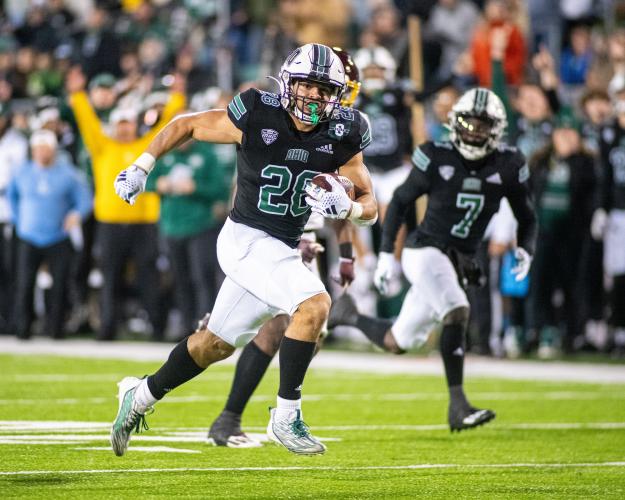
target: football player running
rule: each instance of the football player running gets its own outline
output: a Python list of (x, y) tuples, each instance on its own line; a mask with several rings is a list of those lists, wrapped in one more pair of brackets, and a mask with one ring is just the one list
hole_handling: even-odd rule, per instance
[[(237, 361), (233, 382), (225, 406), (209, 429), (208, 436), (215, 445), (237, 448), (258, 447), (261, 443), (244, 433), (241, 427), (241, 421), (244, 410), (267, 370), (272, 359), (278, 351), (282, 339), (289, 324), (289, 316), (284, 314), (273, 318), (262, 326), (255, 338), (246, 345)], [(354, 263), (351, 244), (352, 228), (348, 221), (340, 220), (333, 223), (339, 246), (339, 285), (346, 287), (354, 280)], [(349, 53), (341, 48), (331, 48), (342, 62), (345, 70), (345, 91), (341, 100), (341, 105), (347, 108), (351, 108), (358, 94), (360, 86), (358, 70)], [(299, 246), (303, 261), (317, 271), (314, 262), (317, 254), (324, 249), (316, 241), (314, 231), (323, 227), (323, 218), (315, 213), (309, 218)], [(211, 315), (206, 315), (200, 324), (200, 329), (204, 329)], [(319, 337), (317, 351), (321, 345), (325, 333), (322, 328), (322, 333)]]
[[(493, 92), (484, 88), (474, 88), (465, 93), (453, 107), (450, 116), (450, 142), (426, 142), (416, 149), (412, 157), (413, 168), (404, 183), (395, 190), (384, 221), (381, 251), (374, 279), (375, 284), (382, 293), (386, 293), (389, 282), (403, 270), (411, 285), (396, 321), (367, 317), (359, 313), (351, 297), (345, 294), (334, 303), (329, 320), (330, 329), (338, 324), (358, 327), (374, 344), (397, 355), (421, 346), (435, 328), (441, 328), (440, 349), (450, 395), (448, 421), (452, 432), (481, 425), (495, 418), (494, 411), (472, 407), (463, 391), (464, 346), (469, 310), (465, 286), (479, 282), (479, 268), (473, 258), (488, 223), (499, 207), (501, 198), (507, 197), (518, 223), (515, 273), (517, 281), (523, 279), (529, 270), (537, 232), (536, 218), (528, 184), (529, 171), (523, 155), (515, 149), (500, 143), (506, 124), (506, 115), (502, 102)], [(428, 207), (423, 221), (407, 237), (400, 264), (393, 255), (397, 234), (408, 210), (418, 197), (425, 194), (429, 196)]]
[[(361, 151), (369, 144), (371, 136), (367, 119), (355, 110), (339, 107), (345, 87), (344, 67), (330, 48), (320, 44), (307, 44), (297, 49), (287, 58), (279, 73), (280, 95), (251, 89), (235, 96), (226, 110), (213, 110), (180, 116), (169, 123), (132, 165), (120, 173), (115, 182), (116, 193), (131, 205), (145, 188), (145, 182), (157, 158), (189, 139), (237, 144), (237, 188), (233, 208), (218, 238), (217, 249), (219, 263), (226, 276), (206, 328), (195, 332), (176, 346), (163, 366), (145, 379), (127, 377), (119, 383), (119, 409), (111, 431), (111, 443), (116, 456), (125, 454), (132, 431), (145, 427), (145, 413), (170, 391), (201, 373), (210, 365), (227, 357), (254, 338), (262, 324), (271, 317), (286, 313), (292, 317), (280, 345), (280, 382), (276, 408), (271, 409), (267, 432), (271, 439), (297, 454), (320, 454), (326, 447), (311, 434), (302, 418), (301, 389), (322, 326), (328, 315), (331, 300), (321, 281), (302, 262), (297, 245), (311, 210), (331, 219), (347, 219), (358, 224), (373, 224), (377, 217), (377, 206)], [(356, 200), (352, 201), (343, 188), (328, 191), (307, 189), (312, 178), (320, 173), (338, 171), (355, 184)]]

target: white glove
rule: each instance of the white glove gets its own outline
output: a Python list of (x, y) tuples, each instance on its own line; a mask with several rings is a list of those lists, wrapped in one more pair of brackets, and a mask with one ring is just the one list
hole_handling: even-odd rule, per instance
[(384, 252), (379, 252), (378, 261), (373, 280), (376, 288), (377, 288), (381, 295), (386, 296), (389, 294), (390, 290), (389, 284), (400, 276), (401, 272), (401, 264), (392, 253)]
[(520, 247), (517, 247), (514, 252), (514, 256), (516, 260), (516, 264), (511, 270), (512, 273), (516, 275), (514, 279), (518, 282), (526, 278), (529, 272), (531, 264), (532, 258), (526, 250)]
[(304, 191), (309, 195), (305, 199), (307, 204), (312, 207), (312, 211), (320, 214), (329, 219), (346, 219), (350, 213), (353, 203), (345, 190), (339, 182), (330, 176), (327, 180), (333, 186), (333, 191), (328, 191), (309, 182)]
[(590, 228), (592, 237), (598, 241), (602, 240), (607, 226), (608, 218), (606, 211), (602, 207), (595, 210), (593, 215)]
[(146, 183), (148, 174), (142, 169), (132, 164), (131, 166), (119, 173), (114, 182), (115, 190), (116, 194), (123, 200), (133, 206), (138, 195), (145, 190)]

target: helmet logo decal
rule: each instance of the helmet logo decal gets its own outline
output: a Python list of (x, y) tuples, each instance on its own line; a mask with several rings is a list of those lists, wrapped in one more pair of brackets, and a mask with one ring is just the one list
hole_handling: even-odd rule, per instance
[(289, 56), (286, 61), (287, 66), (288, 65), (292, 64), (292, 63), (297, 56), (301, 53), (301, 47), (296, 49), (289, 55)]
[(478, 88), (475, 94), (474, 108), (476, 113), (480, 114), (486, 111), (488, 101), (488, 92), (482, 88)]
[(270, 129), (262, 129), (261, 132), (261, 136), (266, 145), (269, 145), (275, 141), (278, 137), (278, 133), (276, 130)]
[(320, 80), (328, 80), (331, 62), (331, 58), (330, 49), (325, 46), (313, 43), (311, 76)]

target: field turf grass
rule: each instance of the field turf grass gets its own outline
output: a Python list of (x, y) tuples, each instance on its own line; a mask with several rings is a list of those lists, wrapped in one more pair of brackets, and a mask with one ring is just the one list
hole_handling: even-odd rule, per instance
[[(328, 451), (324, 456), (298, 457), (270, 443), (255, 449), (216, 448), (205, 443), (206, 429), (221, 409), (230, 385), (233, 366), (213, 367), (164, 399), (149, 418), (150, 430), (137, 436), (125, 457), (115, 457), (108, 447), (108, 425), (117, 413), (116, 381), (129, 374), (141, 376), (154, 371), (158, 363), (79, 359), (44, 356), (0, 355), (0, 497), (63, 498), (379, 498), (625, 498), (625, 385), (513, 381), (477, 378), (467, 381), (467, 391), (475, 405), (496, 410), (498, 419), (485, 427), (451, 435), (446, 426), (446, 389), (442, 378), (315, 370), (309, 372), (304, 389), (305, 419), (317, 436), (327, 439)], [(277, 387), (277, 371), (272, 369), (261, 385), (244, 418), (245, 429), (262, 434)]]

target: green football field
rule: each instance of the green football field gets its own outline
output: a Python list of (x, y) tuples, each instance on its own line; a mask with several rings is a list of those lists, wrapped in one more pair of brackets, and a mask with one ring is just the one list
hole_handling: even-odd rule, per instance
[[(230, 384), (233, 366), (213, 367), (163, 400), (148, 419), (150, 430), (133, 438), (128, 454), (116, 458), (109, 448), (108, 431), (117, 409), (115, 382), (125, 375), (150, 373), (160, 365), (156, 363), (0, 354), (0, 498), (162, 498), (185, 497), (210, 498), (532, 498), (625, 498), (625, 385), (514, 381), (476, 377), (467, 381), (467, 390), (475, 404), (497, 410), (497, 420), (482, 428), (451, 434), (446, 426), (446, 391), (442, 377), (395, 375), (312, 369), (305, 383), (305, 418), (315, 434), (325, 440), (329, 450), (324, 456), (298, 457), (270, 443), (255, 449), (216, 448), (206, 443), (206, 428), (221, 409)], [(244, 418), (244, 427), (252, 433), (262, 434), (277, 387), (277, 371), (272, 369), (261, 385)]]

